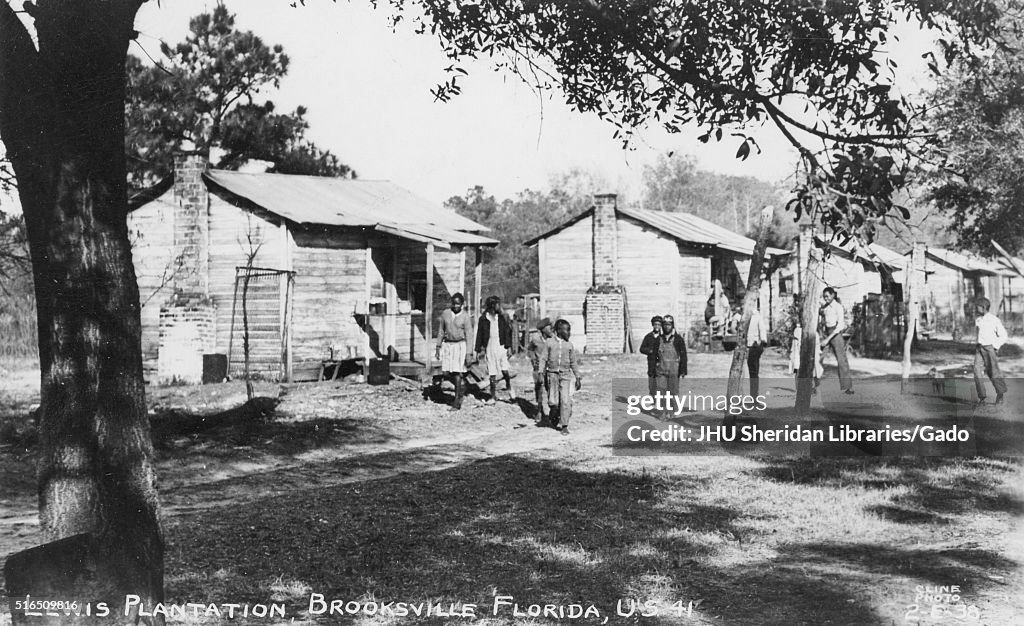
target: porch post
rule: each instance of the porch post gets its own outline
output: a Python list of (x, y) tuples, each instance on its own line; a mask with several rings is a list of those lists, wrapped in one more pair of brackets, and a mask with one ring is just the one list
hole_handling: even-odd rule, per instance
[(476, 245), (475, 250), (474, 283), (474, 292), (473, 313), (474, 317), (479, 317), (483, 313), (481, 304), (482, 298), (482, 248)]
[(426, 372), (427, 376), (431, 376), (432, 366), (432, 354), (434, 343), (434, 339), (432, 334), (433, 322), (432, 315), (433, 317), (434, 283), (433, 277), (434, 269), (434, 246), (431, 242), (426, 245), (426, 299), (424, 315), (425, 319), (425, 326), (424, 333), (426, 340), (424, 361), (426, 366)]

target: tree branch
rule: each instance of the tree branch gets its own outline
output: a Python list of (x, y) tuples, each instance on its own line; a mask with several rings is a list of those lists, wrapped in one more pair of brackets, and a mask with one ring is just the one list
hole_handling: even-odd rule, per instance
[[(683, 72), (673, 67), (641, 41), (619, 26), (615, 19), (607, 15), (605, 10), (593, 0), (587, 0), (593, 11), (611, 32), (616, 32), (658, 73), (679, 86), (688, 85), (698, 86), (730, 93), (745, 101), (757, 103), (771, 116), (776, 125), (780, 127), (791, 142), (797, 141), (793, 135), (785, 131), (782, 121), (802, 131), (820, 138), (846, 144), (883, 145), (910, 137), (906, 133), (890, 134), (871, 134), (867, 133), (844, 135), (836, 134), (809, 126), (791, 117), (770, 101), (769, 97), (756, 91), (747, 91), (731, 85), (712, 82), (697, 75)], [(796, 144), (803, 154), (804, 150), (797, 142)]]
[(38, 90), (37, 85), (44, 80), (38, 68), (38, 53), (30, 35), (7, 0), (0, 0), (0, 138), (4, 141), (9, 158), (13, 161), (25, 151), (31, 148), (31, 136), (39, 131)]

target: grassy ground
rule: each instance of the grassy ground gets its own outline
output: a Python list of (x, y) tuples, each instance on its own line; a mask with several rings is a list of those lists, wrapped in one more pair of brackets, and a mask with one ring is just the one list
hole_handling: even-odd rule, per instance
[[(283, 603), (293, 623), (548, 623), (741, 624), (1013, 624), (1024, 612), (1024, 537), (1020, 520), (1024, 505), (1022, 464), (1008, 459), (946, 459), (674, 457), (623, 457), (610, 454), (611, 378), (644, 371), (641, 357), (623, 356), (605, 360), (589, 359), (570, 438), (532, 425), (528, 403), (471, 404), (459, 414), (402, 382), (385, 388), (338, 384), (259, 388), (266, 400), (246, 407), (240, 384), (149, 390), (167, 535), (167, 593), (169, 602)], [(0, 555), (35, 544), (33, 442), (19, 429), (0, 451)], [(308, 615), (310, 594), (336, 600), (477, 605), (475, 619)], [(594, 607), (600, 618), (514, 616), (512, 605), (492, 611), (497, 596), (511, 596), (523, 614), (533, 605)], [(10, 383), (0, 397), (0, 421), (21, 423), (33, 399), (33, 385)], [(726, 355), (692, 355), (690, 372), (709, 378), (726, 375)], [(930, 587), (959, 586), (960, 602), (934, 602), (917, 598)], [(763, 363), (764, 376), (784, 374), (784, 358), (769, 351)], [(633, 601), (650, 603), (643, 612), (626, 616)], [(524, 362), (519, 362), (520, 394), (528, 385)], [(941, 360), (954, 365), (971, 356), (951, 353)], [(189, 618), (186, 623), (217, 623), (215, 618)], [(875, 365), (858, 359), (862, 375)]]

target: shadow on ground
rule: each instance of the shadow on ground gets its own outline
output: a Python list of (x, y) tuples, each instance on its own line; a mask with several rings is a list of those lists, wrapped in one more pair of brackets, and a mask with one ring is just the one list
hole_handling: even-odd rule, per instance
[(756, 471), (756, 475), (784, 485), (807, 485), (888, 490), (898, 486), (906, 486), (906, 493), (894, 497), (891, 503), (870, 509), (885, 519), (904, 524), (947, 523), (952, 516), (970, 513), (1003, 513), (1015, 516), (1024, 515), (1024, 500), (1020, 494), (993, 488), (992, 475), (1011, 475), (1018, 470), (1016, 466), (1002, 460), (980, 458), (947, 460), (931, 458), (890, 458), (884, 459), (866, 457), (862, 458), (791, 458), (763, 459), (764, 465)]
[(279, 402), (277, 398), (257, 397), (236, 407), (211, 413), (199, 413), (173, 409), (158, 410), (151, 415), (152, 440), (159, 456), (177, 456), (195, 449), (205, 455), (214, 454), (219, 457), (240, 455), (242, 450), (258, 450), (261, 454), (292, 455), (341, 444), (349, 445), (387, 442), (393, 438), (372, 422), (353, 418), (323, 418), (296, 420), (282, 419), (274, 411)]
[[(289, 616), (302, 613), (311, 590), (328, 598), (414, 601), (471, 602), (490, 609), (495, 594), (513, 595), (519, 603), (594, 604), (616, 624), (636, 621), (615, 615), (616, 600), (628, 598), (699, 601), (699, 615), (729, 624), (867, 624), (884, 622), (871, 603), (850, 600), (851, 588), (863, 588), (863, 579), (884, 573), (946, 584), (950, 571), (972, 571), (1007, 560), (985, 550), (932, 550), (919, 546), (904, 546), (853, 536), (835, 543), (773, 542), (746, 523), (758, 512), (718, 503), (711, 480), (694, 471), (668, 476), (639, 471), (579, 471), (543, 460), (506, 456), (464, 464), (444, 470), (326, 488), (309, 488), (175, 518), (168, 531), (168, 597), (180, 601), (264, 601), (283, 585), (291, 589)], [(933, 506), (968, 495), (976, 485), (964, 483), (921, 492), (919, 506)], [(800, 463), (778, 461), (759, 472), (770, 481), (815, 474)], [(890, 480), (907, 484), (920, 480), (913, 466)], [(1017, 511), (1020, 503), (996, 499), (988, 505)], [(843, 472), (844, 464), (830, 461), (824, 477)], [(680, 623), (676, 617), (661, 615), (643, 623)]]

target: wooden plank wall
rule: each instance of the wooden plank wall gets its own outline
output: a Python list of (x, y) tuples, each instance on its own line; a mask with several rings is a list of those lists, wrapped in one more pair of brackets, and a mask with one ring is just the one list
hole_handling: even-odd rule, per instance
[[(544, 304), (545, 314), (553, 319), (561, 317), (582, 319), (583, 307), (586, 292), (593, 284), (593, 272), (592, 217), (587, 217), (546, 239), (544, 247), (545, 257), (537, 259), (544, 267), (540, 289)], [(578, 329), (574, 323), (574, 334), (583, 335), (582, 325)]]
[(678, 257), (679, 251), (675, 241), (633, 219), (621, 217), (617, 220), (617, 283), (626, 288), (634, 345), (637, 349), (643, 337), (650, 329), (650, 319), (655, 315), (671, 314), (675, 318), (679, 317), (679, 299), (677, 295), (681, 284)]
[(366, 338), (354, 315), (367, 298), (367, 259), (365, 238), (358, 229), (297, 229), (293, 231), (292, 268), (295, 273), (293, 292), (292, 347), (294, 363), (317, 361), (329, 357), (331, 345), (344, 351), (348, 345), (358, 346), (360, 355)]
[[(240, 279), (238, 289), (238, 302), (235, 316), (234, 333), (230, 352), (229, 373), (233, 376), (240, 376), (244, 371), (244, 318), (248, 318), (250, 355), (250, 373), (269, 378), (278, 378), (281, 374), (281, 358), (282, 350), (280, 304), (280, 280), (278, 276), (257, 275), (250, 278), (246, 298), (247, 315), (243, 316), (242, 296), (245, 289), (244, 282)], [(222, 319), (230, 320), (231, 304), (229, 299), (223, 307), (217, 306), (217, 323)], [(228, 351), (227, 339), (230, 331), (230, 323), (223, 337), (218, 336), (218, 343), (223, 339), (223, 353)]]
[(178, 270), (173, 247), (173, 233), (174, 201), (172, 192), (168, 192), (159, 199), (128, 214), (127, 221), (132, 244), (133, 263), (138, 283), (141, 305), (143, 359), (157, 359), (159, 343), (159, 309), (173, 293), (173, 274)]
[(705, 327), (704, 312), (711, 279), (711, 259), (708, 251), (682, 242), (677, 242), (677, 249), (680, 283), (677, 323), (680, 332), (686, 332), (689, 339), (694, 331), (698, 332)]
[(928, 302), (934, 312), (938, 330), (949, 333), (956, 322), (963, 326), (965, 322), (964, 310), (959, 305), (960, 300), (967, 301), (967, 294), (963, 284), (962, 275), (959, 270), (930, 258), (926, 258), (926, 281), (925, 285)]
[[(229, 369), (233, 376), (240, 371), (242, 360), (241, 286), (235, 321), (235, 337), (231, 338), (232, 313), (236, 267), (245, 266), (250, 249), (256, 249), (253, 267), (284, 269), (285, 249), (278, 224), (228, 203), (215, 195), (211, 195), (209, 207), (209, 295), (216, 307), (216, 352), (227, 354), (230, 342), (232, 351)], [(280, 279), (260, 279), (250, 283), (249, 304), (250, 341), (250, 370), (264, 376), (277, 377), (281, 372), (281, 339)]]

